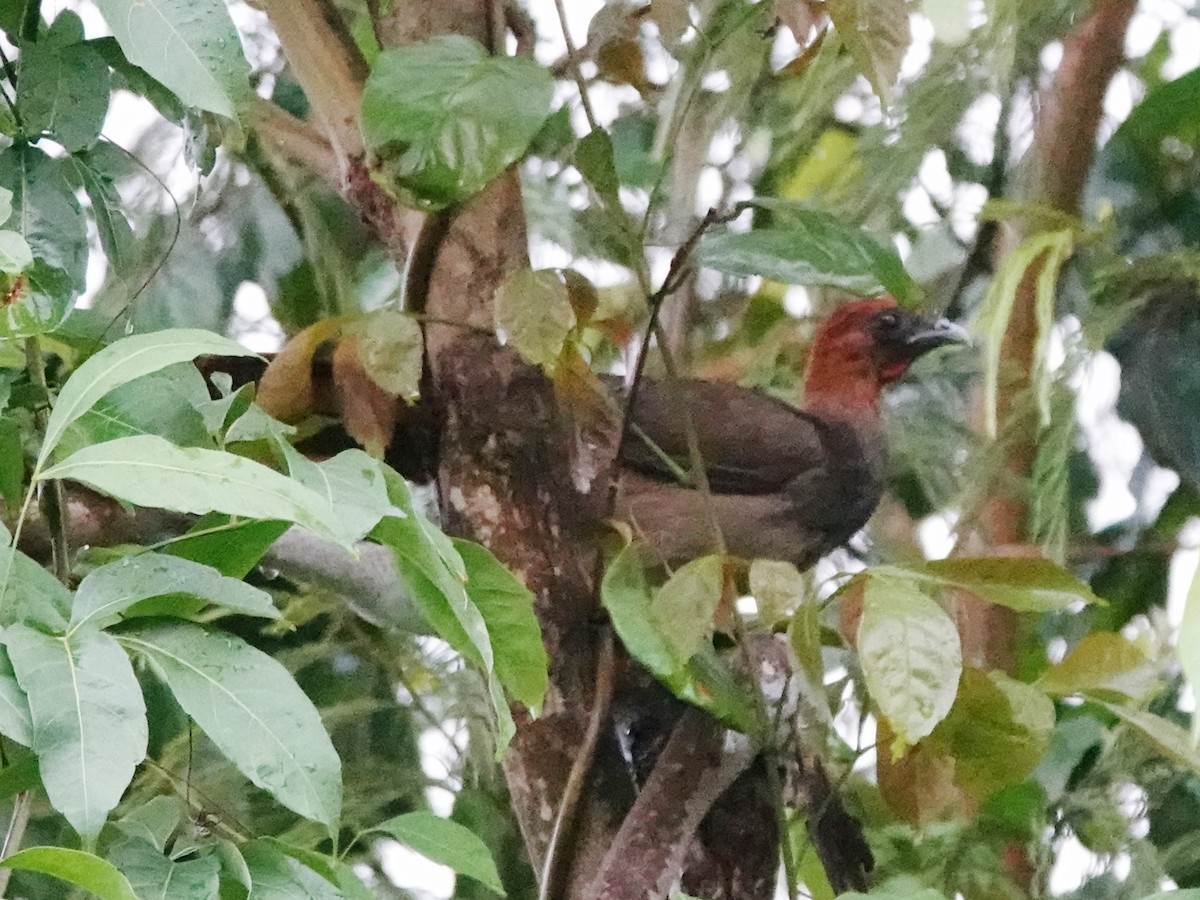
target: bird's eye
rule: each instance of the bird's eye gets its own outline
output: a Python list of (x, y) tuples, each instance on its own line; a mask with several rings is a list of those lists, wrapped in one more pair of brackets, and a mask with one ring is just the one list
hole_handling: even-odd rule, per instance
[(881, 327), (887, 330), (895, 329), (899, 322), (899, 318), (897, 314), (893, 312), (885, 312), (878, 317), (878, 322)]

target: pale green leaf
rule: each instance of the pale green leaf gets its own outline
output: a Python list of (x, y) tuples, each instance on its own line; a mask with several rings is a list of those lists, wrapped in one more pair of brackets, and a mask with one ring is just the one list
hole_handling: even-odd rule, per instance
[(340, 900), (343, 896), (340, 890), (320, 875), (291, 856), (285, 854), (270, 842), (259, 840), (242, 845), (240, 849), (252, 880), (251, 897), (255, 900)]
[(40, 470), (69, 425), (81, 416), (106, 394), (115, 388), (174, 363), (188, 361), (205, 354), (240, 356), (256, 355), (235, 342), (216, 334), (196, 329), (175, 329), (127, 337), (104, 348), (79, 366), (63, 386), (47, 423), (45, 436), (36, 466)]
[(1200, 775), (1200, 752), (1193, 743), (1188, 731), (1172, 722), (1146, 710), (1128, 705), (1109, 702), (1101, 697), (1091, 696), (1085, 693), (1085, 698), (1107, 710), (1138, 733), (1168, 759), (1190, 770), (1193, 774)]
[(118, 620), (122, 613), (140, 601), (171, 594), (185, 594), (242, 614), (274, 619), (280, 616), (269, 594), (238, 579), (225, 577), (211, 567), (173, 556), (144, 552), (99, 567), (84, 577), (77, 590), (70, 623), (72, 631), (83, 627), (102, 628)]
[(872, 700), (893, 727), (900, 750), (927, 736), (949, 711), (954, 701), (962, 668), (961, 644), (955, 624), (940, 606), (920, 591), (910, 580), (873, 574), (866, 581), (863, 598), (863, 609), (857, 640), (860, 661)]
[(366, 375), (386, 392), (410, 401), (419, 396), (424, 357), (423, 331), (413, 316), (392, 308), (383, 308), (367, 314), (349, 327), (349, 333), (357, 337), (357, 357)]
[(387, 485), (380, 462), (361, 450), (355, 449), (343, 451), (332, 458), (315, 463), (304, 456), (283, 440), (278, 442), (283, 453), (290, 476), (327, 500), (339, 520), (346, 541), (351, 543), (360, 540), (372, 530), (384, 516), (397, 514), (397, 508), (388, 500)]
[(535, 366), (550, 367), (558, 359), (566, 338), (577, 322), (566, 284), (556, 271), (548, 269), (535, 270), (521, 269), (511, 273), (496, 290), (494, 298), (494, 313), (496, 326), (524, 359)]
[(6, 647), (0, 644), (0, 733), (27, 748), (32, 742), (32, 725), (28, 699), (19, 685)]
[(882, 102), (889, 104), (902, 61), (912, 39), (907, 0), (828, 0), (826, 7), (840, 38)]
[(341, 763), (314, 707), (282, 664), (232, 635), (212, 633), (189, 623), (178, 622), (142, 625), (120, 634), (122, 644), (145, 658), (168, 686), (178, 703), (240, 772), (292, 811), (336, 829), (341, 810)]
[(64, 479), (77, 481), (136, 505), (195, 514), (216, 512), (256, 519), (276, 519), (294, 522), (349, 547), (330, 502), (298, 482), (247, 458), (222, 451), (178, 447), (155, 435), (130, 436), (85, 448), (40, 474), (40, 480)]
[(490, 851), (480, 838), (458, 823), (423, 812), (412, 812), (395, 817), (375, 826), (374, 830), (388, 834), (404, 845), (433, 861), (449, 867), (459, 874), (471, 877), (502, 896), (505, 892)]
[(1141, 646), (1116, 633), (1098, 631), (1085, 635), (1061, 662), (1051, 666), (1038, 680), (1037, 685), (1043, 690), (1054, 695), (1063, 696), (1082, 693), (1116, 693), (1134, 700), (1145, 700), (1159, 685), (1158, 668)]
[(10, 275), (19, 273), (32, 264), (33, 260), (32, 250), (23, 236), (14, 231), (0, 230), (0, 271)]
[(126, 877), (110, 863), (88, 852), (60, 847), (30, 847), (0, 861), (0, 866), (12, 869), (39, 873), (52, 876), (87, 890), (102, 900), (141, 900), (135, 892)]
[(129, 660), (113, 637), (103, 632), (85, 632), (69, 638), (48, 635), (19, 623), (7, 627), (4, 637), (18, 682), (28, 698), (32, 722), (32, 749), (37, 756), (42, 780), (51, 803), (85, 839), (96, 836), (131, 781), (134, 769), (145, 758), (148, 734), (143, 697)]
[(224, 0), (95, 0), (129, 62), (141, 68), (178, 95), (183, 102), (229, 118), (235, 118), (237, 107), (250, 96), (249, 68)]
[(108, 849), (107, 858), (128, 880), (137, 896), (143, 900), (156, 900), (214, 898), (219, 895), (220, 862), (216, 856), (211, 855), (180, 862), (175, 861), (144, 841), (126, 837)]
[[(1050, 303), (1042, 295), (1051, 295), (1061, 269), (1074, 250), (1075, 234), (1071, 228), (1037, 233), (1025, 239), (1014, 251), (1007, 255), (1001, 268), (995, 275), (984, 299), (978, 326), (983, 342), (985, 420), (984, 425), (988, 437), (995, 439), (997, 428), (997, 400), (999, 384), (1001, 347), (1010, 321), (1017, 293), (1027, 271), (1034, 265), (1039, 265), (1037, 292), (1043, 304)], [(1039, 335), (1035, 353), (1044, 361), (1045, 344), (1050, 338), (1048, 331)]]
[(675, 659), (686, 661), (710, 638), (713, 628), (713, 620), (722, 597), (724, 562), (720, 555), (709, 555), (689, 562), (672, 573), (666, 583), (654, 592), (649, 611), (659, 631), (670, 646)]
[[(1193, 691), (1200, 697), (1200, 565), (1194, 574), (1186, 598), (1177, 638), (1177, 652), (1183, 672)], [(1193, 743), (1200, 742), (1200, 715), (1192, 715), (1192, 733)]]

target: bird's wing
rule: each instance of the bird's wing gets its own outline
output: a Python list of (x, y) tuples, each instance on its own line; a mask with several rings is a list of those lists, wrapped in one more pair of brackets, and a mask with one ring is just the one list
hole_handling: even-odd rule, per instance
[(797, 477), (827, 467), (828, 455), (822, 439), (823, 426), (817, 418), (758, 391), (727, 384), (685, 379), (660, 381), (647, 379), (639, 387), (630, 435), (622, 451), (621, 463), (642, 475), (676, 483), (690, 468), (687, 409), (711, 489), (715, 493), (744, 494), (767, 494), (781, 491)]

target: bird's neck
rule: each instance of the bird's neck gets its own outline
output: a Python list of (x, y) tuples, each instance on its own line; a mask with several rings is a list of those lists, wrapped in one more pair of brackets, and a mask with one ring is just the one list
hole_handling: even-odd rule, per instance
[(879, 423), (881, 388), (878, 377), (868, 362), (844, 358), (839, 360), (813, 359), (806, 376), (803, 395), (803, 407), (809, 411), (864, 427), (873, 427)]

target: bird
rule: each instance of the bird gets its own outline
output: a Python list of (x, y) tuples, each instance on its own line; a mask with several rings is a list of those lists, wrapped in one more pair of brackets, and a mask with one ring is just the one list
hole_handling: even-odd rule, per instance
[[(948, 344), (969, 342), (965, 329), (944, 319), (935, 320), (902, 308), (890, 297), (853, 300), (838, 306), (815, 332), (798, 407), (754, 389), (689, 378), (643, 379), (634, 395), (627, 438), (620, 445), (616, 512), (665, 564), (676, 566), (715, 551), (714, 521), (730, 555), (746, 559), (764, 558), (792, 562), (802, 571), (860, 531), (876, 508), (884, 491), (886, 450), (880, 410), (882, 392), (924, 354)], [(704, 482), (690, 474), (689, 429), (703, 463)]]

